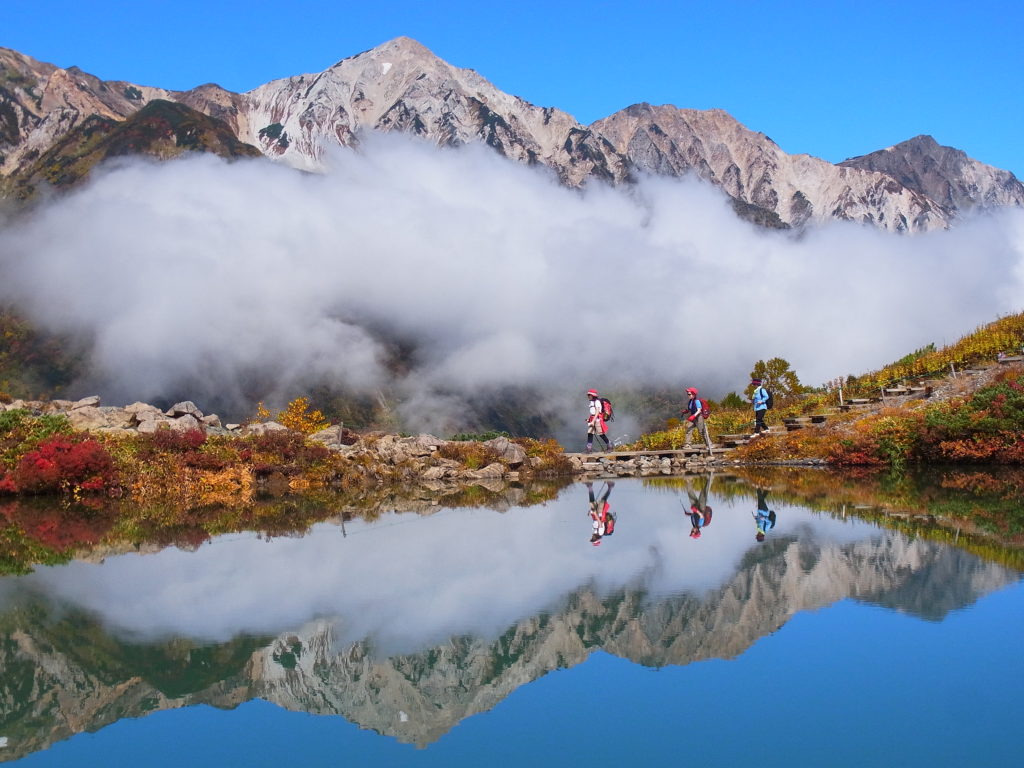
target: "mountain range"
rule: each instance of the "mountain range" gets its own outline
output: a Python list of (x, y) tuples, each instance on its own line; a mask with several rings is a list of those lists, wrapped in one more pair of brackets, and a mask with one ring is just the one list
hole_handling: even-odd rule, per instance
[(321, 72), (275, 80), (240, 95), (209, 83), (184, 92), (97, 78), (76, 67), (64, 69), (0, 47), (0, 196), (31, 200), (42, 185), (73, 186), (103, 159), (130, 153), (164, 158), (200, 150), (231, 158), (261, 155), (307, 171), (321, 170), (326, 148), (334, 144), (353, 148), (368, 131), (401, 131), (446, 148), (481, 142), (512, 161), (549, 169), (561, 183), (575, 188), (592, 183), (630, 184), (646, 174), (673, 177), (694, 176), (723, 190), (739, 215), (766, 227), (789, 228), (839, 219), (866, 223), (887, 231), (918, 232), (947, 228), (969, 211), (1024, 205), (1024, 185), (1010, 172), (985, 165), (924, 135), (882, 150), (834, 164), (805, 154), (789, 155), (764, 134), (746, 128), (724, 111), (636, 104), (586, 126), (556, 107), (539, 107), (500, 90), (474, 71), (452, 66), (415, 41), (401, 37), (339, 62)]

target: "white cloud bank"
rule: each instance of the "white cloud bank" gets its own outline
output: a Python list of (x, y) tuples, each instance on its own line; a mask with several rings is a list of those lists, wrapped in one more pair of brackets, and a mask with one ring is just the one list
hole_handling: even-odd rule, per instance
[(15, 299), (50, 327), (86, 331), (96, 339), (93, 386), (109, 403), (182, 396), (231, 398), (258, 381), (274, 381), (281, 396), (294, 397), (311, 381), (327, 380), (370, 391), (389, 380), (379, 340), (381, 331), (416, 345), (416, 367), (396, 385), (411, 398), (435, 390), (458, 394), (517, 384), (568, 395), (574, 412), (585, 389), (641, 384), (702, 387), (714, 396), (741, 389), (755, 360), (779, 356), (789, 360), (804, 382), (812, 384), (877, 367), (929, 342), (951, 342), (976, 326), (1024, 306), (1024, 212), (1013, 210), (964, 222), (952, 231), (902, 238), (844, 222), (811, 230), (800, 236), (762, 231), (737, 219), (718, 190), (693, 180), (646, 179), (633, 189), (568, 191), (543, 172), (509, 163), (483, 147), (441, 151), (397, 135), (373, 135), (358, 152), (338, 150), (326, 175), (303, 174), (261, 161), (226, 163), (207, 155), (156, 165), (140, 161), (109, 167), (82, 190), (53, 202), (26, 222), (0, 230), (0, 299)]

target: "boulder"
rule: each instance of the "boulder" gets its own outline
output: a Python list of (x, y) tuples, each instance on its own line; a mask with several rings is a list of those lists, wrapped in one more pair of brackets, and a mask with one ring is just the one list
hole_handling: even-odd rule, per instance
[(164, 414), (161, 410), (155, 406), (137, 401), (125, 407), (124, 409), (127, 413), (136, 416), (138, 421), (142, 421), (143, 414)]
[(171, 418), (176, 418), (187, 415), (193, 416), (197, 420), (202, 419), (204, 415), (192, 401), (184, 401), (175, 404), (164, 413)]
[(515, 468), (520, 466), (526, 461), (527, 457), (525, 449), (521, 446), (502, 436), (485, 442), (482, 444), (497, 453), (501, 460), (509, 466)]
[(211, 414), (213, 415), (203, 416), (200, 420), (204, 426), (216, 428), (222, 427), (221, 419), (217, 414)]
[(72, 427), (77, 430), (93, 430), (113, 426), (108, 421), (106, 416), (99, 408), (92, 406), (81, 406), (70, 411), (65, 415)]
[(171, 429), (178, 432), (186, 432), (194, 430), (203, 430), (203, 425), (198, 418), (190, 414), (185, 414), (171, 420)]
[(94, 395), (79, 400), (73, 403), (71, 407), (71, 410), (88, 407), (98, 408), (101, 402), (100, 397)]
[(172, 423), (170, 419), (163, 416), (161, 412), (159, 416), (146, 418), (140, 422), (137, 428), (137, 432), (141, 434), (152, 434), (163, 428), (170, 428)]
[(463, 476), (469, 479), (491, 479), (502, 478), (506, 472), (506, 468), (503, 464), (495, 462), (480, 469), (466, 471)]
[(416, 455), (424, 456), (434, 454), (446, 441), (429, 434), (421, 433), (412, 440), (417, 449)]
[(312, 434), (307, 438), (312, 441), (320, 443), (328, 447), (334, 447), (341, 444), (342, 424), (336, 424)]
[(53, 413), (63, 413), (69, 411), (74, 405), (73, 401), (58, 399), (56, 400), (52, 400), (46, 403), (43, 409), (44, 413), (52, 414)]
[(242, 433), (248, 435), (260, 435), (272, 432), (287, 430), (287, 427), (275, 421), (259, 423), (246, 425), (242, 430)]
[(97, 409), (104, 414), (110, 427), (117, 429), (127, 429), (135, 426), (135, 417), (124, 408), (109, 406), (102, 406)]
[(421, 479), (427, 481), (443, 480), (450, 471), (444, 467), (438, 466), (433, 466), (426, 469), (420, 476)]

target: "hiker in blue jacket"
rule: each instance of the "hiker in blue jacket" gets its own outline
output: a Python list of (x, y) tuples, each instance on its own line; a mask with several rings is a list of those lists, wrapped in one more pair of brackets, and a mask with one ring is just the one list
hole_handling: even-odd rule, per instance
[(767, 412), (769, 395), (767, 391), (762, 385), (762, 380), (758, 378), (753, 378), (751, 382), (755, 387), (751, 397), (755, 418), (755, 424), (754, 433), (758, 435), (768, 431), (765, 421), (765, 417)]
[(764, 542), (766, 533), (774, 527), (776, 523), (776, 514), (774, 510), (769, 510), (766, 498), (767, 490), (758, 488), (757, 492), (758, 504), (757, 512), (752, 513), (757, 527), (757, 532), (755, 537), (758, 542)]

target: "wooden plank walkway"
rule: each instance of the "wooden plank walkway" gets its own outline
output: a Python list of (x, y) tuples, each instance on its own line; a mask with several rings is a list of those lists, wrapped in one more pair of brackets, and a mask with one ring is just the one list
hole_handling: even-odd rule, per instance
[[(707, 455), (708, 451), (705, 446), (690, 446), (689, 448), (677, 449), (626, 451), (595, 451), (591, 453), (580, 452), (576, 453), (568, 452), (564, 455), (570, 458), (576, 457), (585, 461), (601, 459), (616, 460), (624, 460), (639, 457), (672, 458)], [(721, 455), (729, 452), (729, 449), (716, 445), (712, 450), (713, 455)]]

